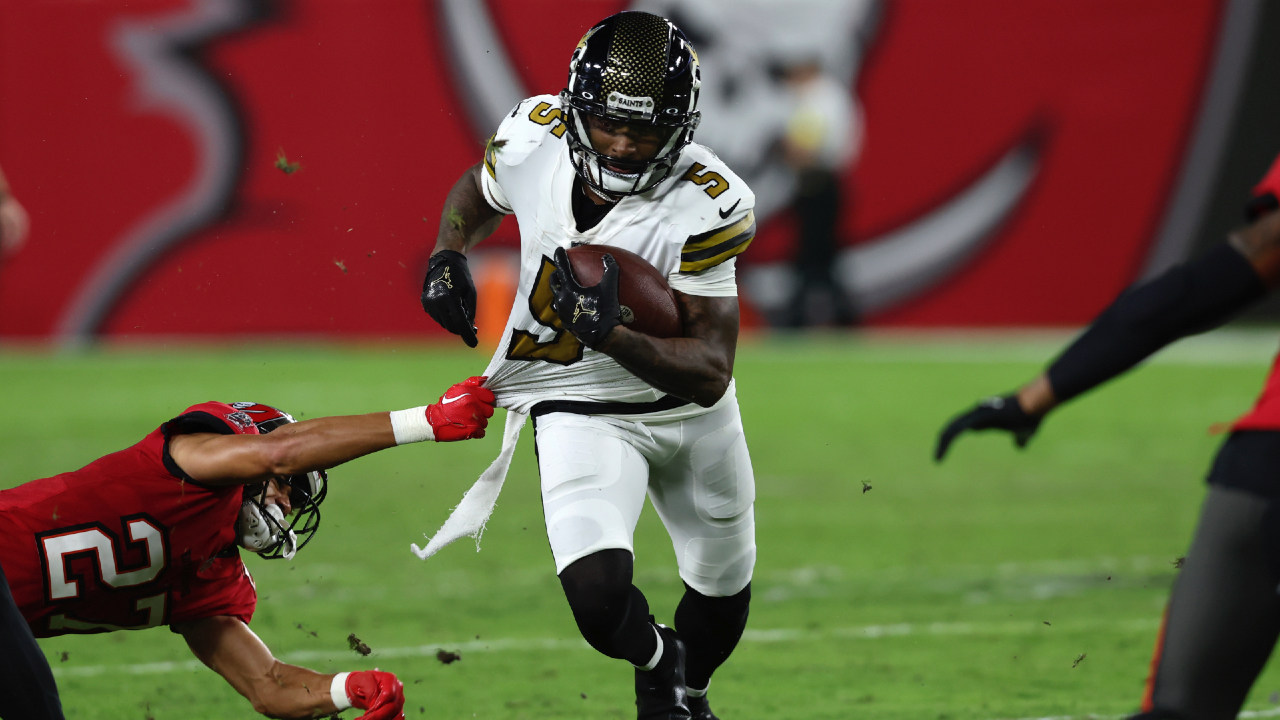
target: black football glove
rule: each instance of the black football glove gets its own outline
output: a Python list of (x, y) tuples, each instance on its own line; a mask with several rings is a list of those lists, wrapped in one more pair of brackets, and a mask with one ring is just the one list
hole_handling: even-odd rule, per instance
[(428, 270), (424, 283), (421, 301), (423, 308), (437, 323), (450, 332), (461, 336), (465, 343), (472, 348), (477, 346), (477, 330), (474, 324), (476, 310), (477, 292), (470, 274), (466, 257), (461, 253), (450, 250), (443, 250), (430, 257)]
[(559, 317), (563, 326), (588, 347), (595, 349), (621, 322), (621, 312), (618, 293), (619, 266), (611, 254), (603, 254), (604, 272), (599, 284), (591, 287), (583, 287), (576, 281), (566, 251), (562, 248), (557, 248), (554, 254), (555, 269), (549, 280), (553, 294), (552, 305)]
[(940, 433), (935, 451), (935, 461), (940, 462), (945, 456), (951, 444), (962, 432), (993, 429), (1003, 430), (1012, 433), (1014, 441), (1019, 448), (1025, 447), (1040, 425), (1042, 417), (1029, 414), (1022, 409), (1015, 393), (1006, 396), (988, 398), (966, 412), (953, 418)]

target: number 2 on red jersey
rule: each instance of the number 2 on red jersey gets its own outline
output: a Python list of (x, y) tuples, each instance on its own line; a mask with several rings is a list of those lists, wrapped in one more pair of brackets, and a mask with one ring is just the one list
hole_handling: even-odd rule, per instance
[[(147, 516), (122, 517), (122, 526), (127, 529), (129, 539), (126, 544), (111, 530), (99, 523), (59, 529), (39, 534), (37, 538), (45, 571), (46, 596), (52, 604), (81, 597), (84, 590), (80, 584), (86, 580), (79, 574), (68, 573), (69, 562), (74, 556), (83, 554), (93, 559), (98, 582), (115, 590), (143, 586), (155, 580), (168, 564), (165, 528)], [(133, 605), (133, 612), (146, 612), (146, 620), (140, 625), (118, 625), (80, 620), (63, 615), (51, 616), (51, 629), (89, 631), (156, 626), (164, 622), (167, 593), (162, 592), (158, 595), (138, 598)], [(131, 568), (122, 567), (120, 556), (124, 548), (145, 546), (147, 564)]]

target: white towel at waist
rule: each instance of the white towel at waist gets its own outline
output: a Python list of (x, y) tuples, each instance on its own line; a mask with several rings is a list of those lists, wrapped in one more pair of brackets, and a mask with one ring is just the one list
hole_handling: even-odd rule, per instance
[(411, 551), (421, 559), (425, 560), (447, 545), (465, 536), (475, 537), (478, 552), (484, 527), (494, 508), (511, 463), (520, 433), (528, 418), (527, 414), (508, 410), (506, 420), (501, 451), (497, 457), (468, 491), (441, 528), (430, 538), (424, 549), (415, 543), (411, 545)]

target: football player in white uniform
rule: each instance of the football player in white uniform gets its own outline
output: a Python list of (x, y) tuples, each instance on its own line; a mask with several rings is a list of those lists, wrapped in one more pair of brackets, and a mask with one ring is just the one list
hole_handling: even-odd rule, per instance
[[(424, 308), (436, 321), (475, 347), (475, 293), (464, 254), (513, 213), (520, 224), (522, 262), (517, 295), (504, 336), (486, 374), (502, 406), (533, 415), (548, 538), (562, 585), (583, 637), (598, 651), (634, 664), (639, 718), (715, 718), (705, 696), (712, 674), (734, 649), (746, 624), (754, 560), (754, 481), (731, 374), (740, 324), (734, 262), (755, 235), (754, 194), (708, 148), (690, 142), (698, 121), (698, 57), (680, 30), (664, 18), (639, 11), (610, 16), (587, 32), (572, 54), (568, 86), (560, 95), (535, 96), (520, 103), (502, 122), (479, 164), (465, 171), (448, 196), (421, 298)], [(685, 336), (661, 340), (622, 326), (615, 264), (608, 254), (600, 284), (584, 288), (573, 276), (564, 249), (581, 244), (609, 245), (636, 252), (668, 278), (681, 313)], [(686, 591), (674, 615), (675, 630), (654, 623), (644, 596), (633, 584), (633, 534), (647, 493), (671, 537)]]

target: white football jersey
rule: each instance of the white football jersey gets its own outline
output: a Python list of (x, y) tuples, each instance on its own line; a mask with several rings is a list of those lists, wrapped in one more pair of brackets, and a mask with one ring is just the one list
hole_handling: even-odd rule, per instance
[[(672, 288), (688, 295), (735, 296), (734, 257), (746, 249), (755, 233), (754, 194), (709, 148), (696, 144), (687, 145), (670, 177), (652, 191), (624, 198), (594, 227), (579, 233), (571, 204), (575, 174), (558, 96), (542, 95), (522, 101), (503, 121), (485, 153), (482, 187), (487, 201), (500, 212), (516, 215), (521, 235), (521, 269), (516, 298), (501, 342), (485, 373), (504, 406), (524, 413), (544, 399), (611, 403), (653, 403), (665, 396), (606, 356), (583, 346), (561, 323), (551, 304), (550, 279), (554, 249), (586, 244), (608, 245), (636, 252), (666, 277)], [(661, 417), (690, 416), (707, 410), (690, 404)], [(616, 414), (602, 405), (600, 415)]]

